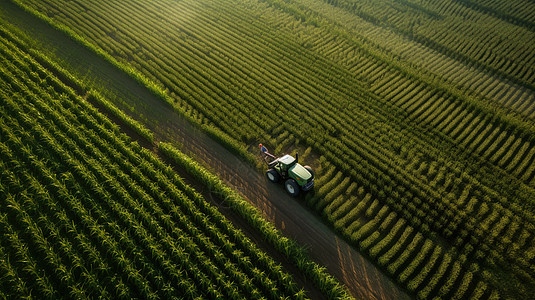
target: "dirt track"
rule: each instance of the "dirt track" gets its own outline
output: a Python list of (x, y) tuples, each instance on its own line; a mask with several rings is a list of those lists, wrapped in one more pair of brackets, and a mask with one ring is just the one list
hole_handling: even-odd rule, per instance
[[(0, 0), (0, 21), (15, 24), (33, 39), (37, 50), (44, 49), (46, 53), (52, 52), (63, 60), (62, 64), (72, 70), (72, 66), (76, 66), (76, 76), (90, 81), (96, 89), (104, 91), (110, 100), (123, 99), (129, 102), (115, 101), (117, 105), (154, 132), (156, 139), (174, 144), (216, 173), (229, 184), (239, 191), (287, 236), (294, 239), (309, 248), (310, 256), (346, 285), (353, 296), (358, 299), (406, 299), (410, 297), (395, 285), (374, 266), (323, 223), (314, 213), (307, 208), (301, 200), (292, 198), (284, 192), (283, 186), (269, 183), (265, 176), (214, 141), (201, 131), (184, 120), (168, 105), (164, 103), (135, 81), (103, 59), (40, 20), (32, 16), (7, 0)], [(231, 209), (220, 206), (221, 211)]]

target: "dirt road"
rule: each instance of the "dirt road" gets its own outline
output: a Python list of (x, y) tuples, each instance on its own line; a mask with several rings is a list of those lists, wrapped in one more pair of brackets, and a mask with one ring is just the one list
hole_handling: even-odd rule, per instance
[[(191, 156), (217, 174), (228, 184), (235, 187), (239, 191), (287, 236), (294, 239), (309, 249), (310, 256), (318, 263), (327, 267), (328, 271), (346, 285), (353, 296), (358, 299), (409, 299), (408, 295), (384, 275), (353, 248), (340, 238), (298, 199), (293, 199), (284, 192), (283, 186), (269, 183), (263, 174), (257, 171), (254, 167), (244, 163), (237, 157), (184, 119), (168, 105), (155, 96), (123, 72), (119, 70), (103, 59), (45, 23), (29, 14), (7, 0), (0, 0), (0, 22), (6, 22), (2, 26), (11, 24), (22, 30), (31, 39), (35, 49), (48, 53), (54, 53), (56, 57), (66, 69), (73, 70), (76, 76), (84, 79), (103, 93), (119, 107), (153, 131), (156, 139), (174, 144), (180, 149)], [(221, 211), (231, 208), (220, 206)]]

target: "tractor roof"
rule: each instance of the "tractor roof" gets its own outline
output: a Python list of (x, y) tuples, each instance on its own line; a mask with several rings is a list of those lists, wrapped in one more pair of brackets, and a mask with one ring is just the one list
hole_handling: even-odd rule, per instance
[(287, 154), (279, 158), (279, 162), (283, 164), (288, 165), (293, 164), (291, 163), (295, 162), (295, 158), (290, 155)]

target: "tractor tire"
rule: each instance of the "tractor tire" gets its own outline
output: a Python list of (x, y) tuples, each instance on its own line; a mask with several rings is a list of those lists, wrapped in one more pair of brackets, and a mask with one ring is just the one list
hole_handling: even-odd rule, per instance
[(286, 180), (285, 185), (286, 190), (291, 196), (296, 197), (299, 195), (300, 189), (299, 185), (297, 183), (294, 179), (291, 178)]
[(280, 175), (277, 171), (273, 169), (269, 169), (266, 173), (267, 178), (271, 181), (271, 182), (276, 183), (280, 181)]
[(315, 179), (315, 174), (311, 167), (307, 165), (303, 167), (305, 168), (305, 169), (311, 173), (313, 179), (314, 177)]

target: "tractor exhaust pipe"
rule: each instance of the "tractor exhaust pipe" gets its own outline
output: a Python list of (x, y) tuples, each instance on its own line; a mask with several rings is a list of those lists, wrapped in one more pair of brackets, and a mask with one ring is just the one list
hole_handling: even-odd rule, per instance
[(296, 164), (298, 161), (299, 155), (297, 151), (296, 153), (296, 159), (295, 157), (296, 160)]

